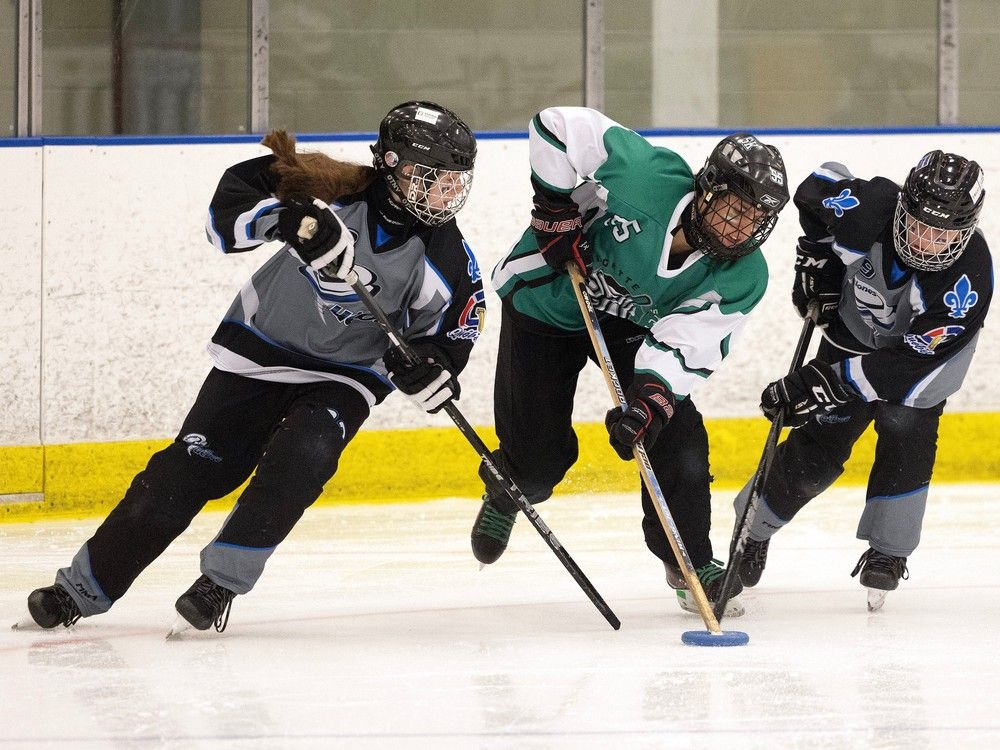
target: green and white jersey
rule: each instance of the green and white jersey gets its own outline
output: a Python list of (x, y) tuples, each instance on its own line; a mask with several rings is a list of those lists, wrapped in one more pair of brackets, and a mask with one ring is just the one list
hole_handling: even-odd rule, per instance
[[(767, 285), (767, 265), (759, 250), (732, 263), (714, 262), (697, 250), (686, 257), (679, 268), (668, 268), (670, 244), (683, 212), (695, 197), (692, 170), (678, 154), (656, 145), (594, 110), (580, 107), (553, 107), (536, 114), (529, 127), (530, 160), (533, 177), (549, 189), (570, 195), (580, 208), (594, 256), (587, 287), (599, 311), (630, 320), (650, 331), (636, 356), (635, 373), (648, 373), (663, 381), (679, 399), (687, 396), (718, 367), (746, 322), (748, 312), (761, 300)], [(492, 283), (499, 294), (518, 312), (562, 331), (582, 331), (585, 327), (568, 275), (550, 269), (540, 253), (533, 233), (529, 228), (493, 272)]]

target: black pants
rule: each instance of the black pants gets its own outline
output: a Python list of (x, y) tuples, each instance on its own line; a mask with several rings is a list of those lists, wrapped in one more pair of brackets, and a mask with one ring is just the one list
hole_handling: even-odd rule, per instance
[[(507, 302), (503, 307), (495, 385), (494, 405), (496, 429), (500, 442), (498, 460), (533, 504), (547, 499), (578, 457), (578, 441), (572, 426), (572, 409), (580, 371), (590, 359), (596, 361), (588, 335), (555, 335), (511, 312)], [(695, 568), (711, 561), (708, 441), (701, 414), (689, 398), (679, 401), (674, 416), (646, 452)], [(618, 317), (602, 319), (602, 328), (621, 384), (626, 390), (634, 378), (634, 357), (647, 331)], [(676, 564), (652, 500), (642, 485), (643, 529), (647, 546), (658, 558)]]
[(369, 406), (357, 391), (339, 382), (292, 384), (256, 380), (212, 369), (174, 442), (151, 458), (146, 468), (135, 477), (128, 491), (59, 579), (82, 597), (84, 615), (104, 611), (127, 590), (135, 579), (188, 525), (206, 503), (234, 491), (257, 469), (214, 542), (202, 553), (202, 570), (218, 583), (242, 594), (253, 586), (273, 548), (283, 540), (336, 471), (340, 455), (369, 414)]
[[(777, 446), (774, 459), (750, 533), (752, 538), (764, 540), (792, 519), (808, 502), (828, 488), (840, 476), (856, 442), (873, 421), (877, 435), (875, 455), (869, 477), (865, 507), (857, 532), (858, 538), (869, 541), (872, 547), (884, 553), (904, 557), (912, 553), (919, 541), (928, 490), (936, 457), (938, 426), (945, 403), (922, 409), (879, 401), (853, 401), (827, 414), (813, 418), (805, 425), (791, 431), (787, 440)], [(741, 513), (749, 492), (749, 483), (736, 499), (737, 514)], [(819, 357), (829, 360), (836, 356), (824, 341)]]

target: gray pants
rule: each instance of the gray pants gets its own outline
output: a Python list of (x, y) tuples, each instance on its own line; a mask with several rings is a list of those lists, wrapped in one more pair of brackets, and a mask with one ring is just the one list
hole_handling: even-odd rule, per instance
[[(858, 526), (857, 538), (868, 541), (872, 548), (889, 555), (908, 557), (918, 545), (929, 485), (936, 456), (938, 424), (945, 403), (925, 410), (878, 401), (869, 403), (858, 401), (812, 419), (805, 426), (792, 430), (787, 440), (778, 446), (750, 531), (750, 538), (760, 541), (768, 539), (812, 499), (829, 487), (840, 475), (855, 443), (873, 420), (877, 436), (875, 456), (869, 477), (865, 508)], [(738, 519), (741, 515), (751, 490), (748, 482), (734, 501)]]

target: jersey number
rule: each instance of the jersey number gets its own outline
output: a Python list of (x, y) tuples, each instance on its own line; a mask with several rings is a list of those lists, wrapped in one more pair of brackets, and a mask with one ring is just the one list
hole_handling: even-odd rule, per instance
[(633, 230), (636, 235), (642, 231), (638, 222), (634, 220), (627, 220), (616, 215), (612, 215), (604, 222), (605, 226), (612, 226), (612, 234), (616, 241), (620, 243), (628, 240), (631, 235)]

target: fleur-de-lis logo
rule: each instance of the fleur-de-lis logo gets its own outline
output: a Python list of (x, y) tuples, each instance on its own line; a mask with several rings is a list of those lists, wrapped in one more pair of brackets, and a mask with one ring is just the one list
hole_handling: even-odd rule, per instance
[(978, 293), (974, 291), (967, 275), (963, 274), (952, 289), (944, 294), (943, 301), (950, 308), (949, 317), (957, 319), (964, 318), (968, 312), (978, 302)]
[(825, 207), (833, 210), (836, 217), (839, 218), (843, 216), (845, 211), (855, 208), (860, 205), (860, 200), (853, 196), (849, 188), (844, 188), (837, 197), (830, 197), (823, 199), (822, 204)]

